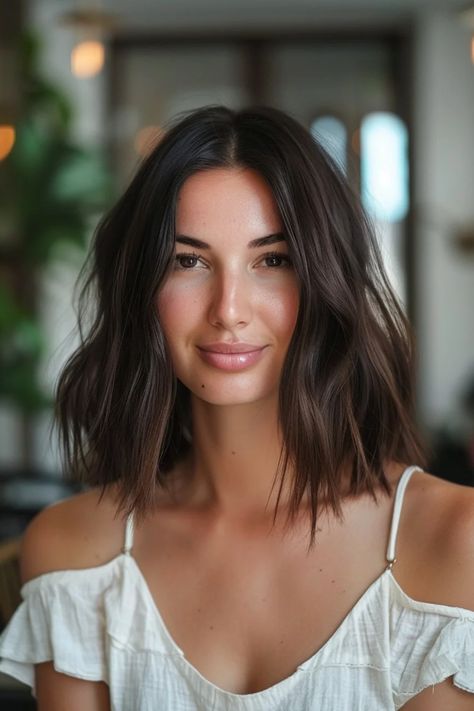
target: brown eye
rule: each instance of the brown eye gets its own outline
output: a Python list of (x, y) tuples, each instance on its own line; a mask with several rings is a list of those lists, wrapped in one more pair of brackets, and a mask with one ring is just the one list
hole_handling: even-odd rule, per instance
[(189, 270), (195, 267), (199, 260), (199, 256), (195, 254), (179, 254), (175, 256), (176, 269)]
[(291, 262), (289, 258), (285, 255), (277, 252), (273, 252), (263, 255), (262, 259), (266, 262), (266, 266), (272, 268), (283, 268), (291, 266)]

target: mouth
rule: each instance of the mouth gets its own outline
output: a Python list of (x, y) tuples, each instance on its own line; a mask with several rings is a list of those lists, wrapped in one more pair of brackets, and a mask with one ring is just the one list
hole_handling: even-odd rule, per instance
[(212, 351), (209, 347), (203, 348), (198, 346), (198, 351), (203, 361), (212, 366), (221, 370), (234, 371), (241, 370), (257, 363), (261, 358), (267, 346), (260, 347), (250, 346), (246, 345), (246, 350), (236, 350), (235, 345), (229, 349), (223, 350), (216, 350), (214, 345)]
[(219, 343), (211, 343), (204, 346), (198, 346), (199, 349), (208, 352), (230, 354), (236, 354), (253, 352), (258, 351), (265, 347), (241, 342), (227, 343), (223, 342)]

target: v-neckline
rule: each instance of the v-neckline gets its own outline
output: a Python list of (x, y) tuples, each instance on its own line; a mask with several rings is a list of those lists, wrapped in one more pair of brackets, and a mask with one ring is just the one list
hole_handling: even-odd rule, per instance
[(300, 672), (313, 665), (316, 661), (342, 633), (352, 617), (366, 601), (370, 595), (382, 582), (387, 575), (393, 578), (390, 567), (386, 567), (370, 584), (360, 596), (331, 635), (314, 654), (298, 665), (293, 673), (278, 682), (264, 689), (246, 694), (237, 694), (218, 686), (204, 676), (187, 658), (183, 650), (176, 642), (169, 631), (150, 589), (146, 579), (140, 567), (132, 554), (128, 552), (120, 554), (131, 562), (133, 568), (149, 602), (161, 630), (169, 646), (172, 653), (180, 659), (183, 666), (189, 673), (199, 678), (202, 684), (215, 693), (239, 699), (245, 699), (269, 695), (293, 682)]
[[(133, 560), (133, 567), (145, 591), (163, 634), (174, 656), (181, 660), (184, 668), (187, 672), (199, 678), (206, 690), (240, 699), (269, 694), (273, 691), (289, 684), (297, 675), (300, 670), (304, 670), (313, 665), (316, 661), (341, 634), (353, 616), (363, 605), (371, 594), (388, 576), (395, 581), (391, 572), (391, 563), (388, 564), (375, 580), (368, 586), (342, 620), (334, 632), (317, 651), (297, 667), (295, 671), (288, 677), (265, 689), (248, 694), (236, 694), (223, 689), (204, 677), (186, 658), (184, 651), (179, 647), (171, 635), (164, 621), (143, 573), (132, 553), (134, 530), (134, 518), (132, 513), (127, 519), (123, 556)], [(395, 545), (402, 503), (405, 489), (413, 473), (421, 468), (415, 465), (410, 465), (404, 469), (396, 484), (387, 555), (387, 561), (393, 562), (395, 558)], [(396, 587), (403, 596), (403, 592), (397, 583)]]

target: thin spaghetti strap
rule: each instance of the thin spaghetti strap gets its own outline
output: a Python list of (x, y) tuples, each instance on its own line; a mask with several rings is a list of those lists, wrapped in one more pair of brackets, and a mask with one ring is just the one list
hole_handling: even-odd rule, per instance
[(125, 540), (123, 549), (123, 553), (130, 555), (133, 546), (134, 528), (134, 517), (132, 512), (127, 518), (126, 522), (125, 535)]
[(415, 471), (425, 471), (418, 466), (414, 465), (406, 468), (399, 480), (396, 491), (395, 496), (391, 526), (386, 558), (389, 564), (387, 567), (391, 569), (396, 560), (395, 554), (396, 552), (396, 541), (403, 501), (405, 490), (412, 475)]

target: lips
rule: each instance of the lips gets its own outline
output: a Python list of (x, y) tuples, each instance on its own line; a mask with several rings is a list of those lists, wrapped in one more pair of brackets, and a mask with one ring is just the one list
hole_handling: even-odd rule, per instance
[(205, 346), (197, 346), (202, 350), (210, 352), (219, 353), (230, 354), (247, 353), (261, 350), (265, 346), (261, 346), (240, 342), (229, 343), (221, 342), (217, 342), (204, 345)]
[(203, 361), (215, 368), (227, 371), (236, 371), (244, 369), (258, 362), (265, 351), (266, 346), (258, 346), (241, 342), (237, 343), (224, 343), (220, 342), (198, 347), (198, 351)]

